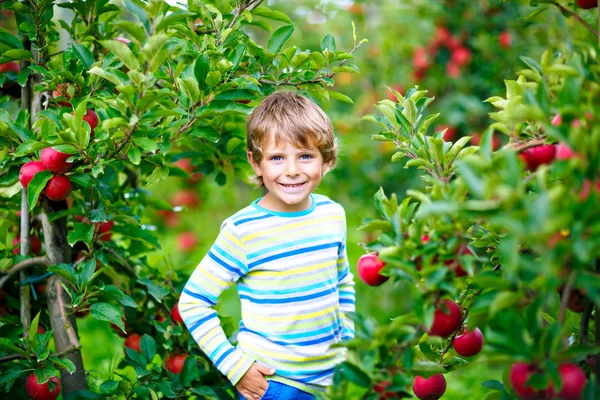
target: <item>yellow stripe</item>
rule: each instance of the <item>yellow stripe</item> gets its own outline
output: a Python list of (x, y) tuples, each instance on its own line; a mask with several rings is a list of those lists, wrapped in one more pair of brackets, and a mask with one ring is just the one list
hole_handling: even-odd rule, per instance
[[(301, 323), (295, 323), (287, 329), (276, 330), (277, 326), (270, 327), (271, 331), (277, 334), (286, 333), (291, 331), (294, 332), (301, 329), (307, 329), (322, 325), (324, 327), (330, 326), (336, 319), (332, 317), (330, 322), (325, 321), (321, 320), (314, 321), (309, 321)], [(264, 327), (264, 323), (260, 320), (255, 321), (257, 322), (244, 320), (245, 323), (248, 329), (256, 331), (261, 331)], [(244, 317), (246, 314), (244, 312)]]
[(231, 378), (235, 376), (238, 371), (246, 362), (247, 361), (245, 357), (242, 356), (239, 361), (235, 364), (233, 368), (230, 370), (228, 378)]
[(219, 334), (219, 326), (215, 327), (209, 332), (204, 335), (198, 342), (199, 346), (201, 346), (201, 347), (210, 340), (212, 339)]
[(244, 318), (248, 317), (265, 322), (268, 321), (275, 322), (296, 321), (300, 321), (309, 319), (325, 315), (334, 311), (338, 306), (334, 306), (329, 308), (311, 313), (293, 316), (263, 316), (246, 312), (245, 312), (243, 316)]
[[(279, 352), (274, 352), (266, 350), (263, 348), (254, 347), (248, 343), (244, 343), (243, 346), (244, 348), (248, 348), (258, 354), (268, 355), (274, 358), (300, 362), (308, 364), (312, 362), (322, 361), (327, 360), (334, 358), (338, 356), (338, 352), (333, 352), (330, 354), (309, 357), (303, 356), (289, 355)], [(305, 367), (309, 367), (306, 364)]]
[(287, 230), (292, 230), (296, 228), (307, 226), (313, 226), (316, 224), (320, 224), (326, 221), (342, 220), (343, 218), (339, 216), (328, 216), (326, 217), (321, 217), (309, 220), (302, 221), (294, 224), (288, 224), (276, 227), (271, 229), (265, 230), (260, 230), (254, 233), (245, 236), (241, 239), (245, 242), (254, 238), (262, 236), (269, 236), (275, 233)]
[(219, 244), (223, 249), (230, 253), (235, 253), (237, 260), (245, 260), (246, 256), (243, 250), (245, 245), (228, 231), (223, 231), (223, 235), (237, 246), (234, 246), (230, 243), (224, 241)]
[[(222, 280), (211, 274), (207, 270), (203, 268), (200, 268), (196, 270), (199, 271), (206, 279), (211, 281), (215, 283), (217, 286), (217, 288), (221, 289), (228, 286), (228, 282)], [(201, 283), (197, 283), (198, 286), (202, 286)]]
[[(289, 270), (290, 275), (300, 274), (320, 269), (329, 266), (333, 263), (330, 261), (318, 264), (310, 265), (303, 267)], [(246, 276), (250, 278), (253, 277), (277, 277), (282, 275), (282, 271), (280, 271), (253, 270)]]

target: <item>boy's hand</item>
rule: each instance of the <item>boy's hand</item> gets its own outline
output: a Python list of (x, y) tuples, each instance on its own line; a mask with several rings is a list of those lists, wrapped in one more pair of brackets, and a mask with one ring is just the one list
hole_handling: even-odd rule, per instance
[(268, 385), (268, 381), (263, 377), (266, 375), (274, 375), (275, 370), (259, 364), (255, 362), (236, 385), (236, 389), (248, 400), (260, 400), (266, 392)]

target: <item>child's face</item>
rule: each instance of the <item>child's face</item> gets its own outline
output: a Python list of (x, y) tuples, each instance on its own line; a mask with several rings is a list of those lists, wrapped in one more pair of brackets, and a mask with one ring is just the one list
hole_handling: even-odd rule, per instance
[(322, 155), (318, 149), (313, 147), (306, 149), (298, 148), (288, 140), (282, 140), (276, 144), (274, 140), (270, 140), (263, 149), (263, 156), (261, 162), (257, 164), (252, 158), (252, 154), (248, 152), (248, 158), (256, 174), (261, 177), (268, 192), (258, 204), (272, 211), (285, 212), (293, 212), (300, 211), (310, 208), (311, 204), (310, 195), (318, 186), (329, 163), (324, 163)]

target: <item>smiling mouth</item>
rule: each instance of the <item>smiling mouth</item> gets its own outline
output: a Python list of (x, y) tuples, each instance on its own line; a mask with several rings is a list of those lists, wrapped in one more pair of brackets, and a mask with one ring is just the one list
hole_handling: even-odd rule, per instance
[(284, 187), (293, 188), (300, 187), (304, 185), (304, 183), (292, 184), (287, 184), (279, 183), (280, 185)]

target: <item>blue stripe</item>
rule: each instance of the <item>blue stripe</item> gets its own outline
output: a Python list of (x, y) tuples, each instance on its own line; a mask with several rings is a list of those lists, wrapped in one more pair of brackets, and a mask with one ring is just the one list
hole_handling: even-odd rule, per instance
[(247, 286), (240, 285), (238, 288), (238, 292), (243, 293), (247, 293), (251, 295), (255, 294), (258, 295), (294, 295), (292, 294), (307, 292), (314, 289), (321, 288), (328, 286), (332, 286), (337, 289), (337, 280), (335, 279), (316, 283), (306, 286), (285, 290), (287, 289), (274, 290), (270, 289), (266, 290), (254, 289), (250, 290)]
[(212, 361), (214, 358), (222, 349), (232, 345), (227, 341), (226, 341), (222, 343), (209, 355), (209, 357)]
[(185, 287), (183, 291), (183, 293), (207, 303), (211, 306), (212, 306), (216, 305), (216, 301), (214, 301), (198, 293), (192, 292), (186, 287)]
[[(265, 337), (269, 342), (278, 344), (282, 346), (308, 346), (318, 344), (326, 343), (331, 341), (336, 338), (337, 334), (331, 334), (324, 337), (308, 340), (298, 342), (296, 341), (284, 341), (278, 340), (271, 338)], [(241, 331), (245, 331), (262, 336), (263, 336), (256, 332), (251, 331), (245, 328), (239, 330)]]
[(269, 214), (265, 214), (261, 216), (248, 218), (239, 220), (235, 222), (234, 223), (235, 226), (237, 226), (245, 223), (263, 219), (272, 217), (273, 216)]
[(223, 261), (214, 254), (211, 249), (207, 255), (217, 263), (225, 268), (230, 271), (238, 275), (239, 276), (241, 276), (241, 272), (239, 270), (232, 267), (228, 264)]
[(240, 261), (224, 250), (216, 244), (215, 243), (211, 249), (211, 251), (215, 250), (216, 252), (224, 258), (230, 261), (231, 261), (238, 266), (241, 271), (246, 271), (246, 266)]
[(318, 374), (310, 376), (310, 377), (299, 379), (297, 379), (298, 381), (306, 383), (316, 380), (325, 376), (327, 376), (333, 374), (334, 370), (333, 368), (328, 370), (327, 370)]
[[(334, 371), (334, 368), (323, 371), (323, 370), (294, 371), (290, 371), (279, 369), (278, 368), (276, 374), (286, 377), (292, 377), (295, 381), (304, 382), (309, 382), (325, 376), (332, 375)], [(298, 374), (307, 375), (313, 375), (306, 378), (298, 378)]]
[(282, 253), (270, 256), (260, 260), (248, 264), (249, 270), (257, 266), (265, 263), (271, 261), (295, 255), (308, 253), (314, 251), (335, 247), (336, 247), (340, 244), (337, 242), (333, 242), (315, 246), (304, 248), (297, 249), (292, 251)]
[(215, 361), (215, 365), (218, 367), (223, 360), (230, 354), (234, 351), (234, 348), (232, 347), (221, 355), (218, 360)]
[(297, 240), (279, 244), (280, 245), (265, 247), (263, 250), (248, 254), (247, 256), (248, 260), (264, 254), (285, 248), (290, 247), (301, 244), (318, 242), (327, 239), (334, 239), (340, 236), (336, 234), (328, 234), (320, 236), (312, 237), (308, 237), (301, 240)]
[(289, 298), (275, 298), (261, 299), (253, 298), (249, 296), (240, 294), (240, 299), (244, 299), (249, 301), (253, 303), (262, 304), (273, 304), (290, 303), (303, 301), (321, 297), (332, 293), (336, 291), (336, 288), (330, 288), (328, 290), (311, 294), (310, 295), (300, 296)]
[(206, 322), (215, 318), (216, 314), (216, 312), (215, 311), (211, 309), (207, 316), (195, 322), (195, 323), (188, 327), (190, 331), (191, 332), (198, 328), (199, 327)]
[(352, 298), (340, 298), (339, 300), (340, 304), (354, 304), (355, 302), (356, 301)]
[(342, 274), (341, 277), (338, 273), (338, 280), (341, 281), (348, 276), (349, 270), (350, 269), (346, 267), (344, 270), (343, 272), (342, 270)]

